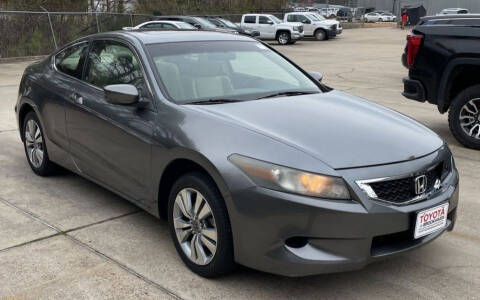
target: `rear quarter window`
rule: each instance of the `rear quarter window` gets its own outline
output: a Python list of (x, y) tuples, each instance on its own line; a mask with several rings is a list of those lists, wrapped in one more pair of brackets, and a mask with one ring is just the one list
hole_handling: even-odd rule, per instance
[(75, 77), (79, 79), (82, 77), (83, 63), (86, 51), (89, 43), (85, 42), (80, 44), (74, 45), (63, 50), (56, 55), (54, 61), (56, 69), (60, 72)]

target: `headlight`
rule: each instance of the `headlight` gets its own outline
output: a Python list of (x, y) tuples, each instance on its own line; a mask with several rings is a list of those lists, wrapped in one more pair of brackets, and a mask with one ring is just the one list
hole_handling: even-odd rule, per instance
[(343, 178), (322, 175), (306, 172), (250, 158), (236, 154), (232, 154), (228, 159), (239, 168), (253, 181), (258, 185), (270, 189), (284, 191), (304, 195), (324, 198), (337, 199), (350, 199), (350, 195)]
[(302, 27), (298, 26), (293, 26), (293, 31), (300, 31), (300, 28)]

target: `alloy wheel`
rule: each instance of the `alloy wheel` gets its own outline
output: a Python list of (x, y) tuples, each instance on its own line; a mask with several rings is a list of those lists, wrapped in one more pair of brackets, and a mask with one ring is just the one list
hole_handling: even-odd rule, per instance
[(217, 247), (217, 229), (214, 217), (211, 208), (203, 195), (195, 189), (189, 188), (184, 188), (176, 196), (173, 208), (173, 223), (175, 230), (176, 237), (185, 255), (194, 263), (200, 265), (208, 265), (215, 255)]
[(44, 159), (44, 146), (42, 134), (39, 126), (35, 120), (31, 119), (27, 122), (24, 132), (25, 140), (25, 145), (28, 158), (30, 162), (35, 168), (39, 168), (42, 164)]
[(460, 111), (460, 115), (459, 115), (461, 127), (465, 134), (472, 138), (476, 139), (480, 139), (480, 98), (476, 98), (471, 100), (464, 104)]
[(278, 40), (280, 44), (284, 45), (288, 43), (289, 37), (287, 33), (281, 33), (279, 36)]

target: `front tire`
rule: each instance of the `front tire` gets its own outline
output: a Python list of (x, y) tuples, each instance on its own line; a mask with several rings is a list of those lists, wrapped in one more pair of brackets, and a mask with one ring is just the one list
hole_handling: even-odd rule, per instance
[(168, 221), (171, 235), (177, 251), (183, 261), (191, 271), (203, 277), (211, 278), (227, 274), (233, 271), (236, 265), (234, 261), (232, 234), (226, 207), (223, 198), (215, 184), (208, 176), (199, 172), (193, 172), (180, 177), (175, 183), (170, 193), (168, 207)]
[(321, 41), (325, 40), (327, 36), (326, 32), (324, 30), (318, 29), (315, 33), (315, 39)]
[(480, 150), (480, 85), (475, 85), (464, 90), (452, 101), (449, 112), (449, 126), (451, 131), (454, 136), (460, 143), (469, 148)]
[(47, 176), (53, 174), (57, 169), (56, 165), (50, 161), (45, 143), (44, 132), (41, 126), (38, 118), (34, 111), (32, 111), (27, 113), (24, 119), (22, 130), (24, 147), (27, 160), (33, 172), (40, 176)]
[(286, 45), (290, 43), (291, 41), (291, 37), (289, 32), (279, 32), (277, 36), (277, 41), (279, 45)]

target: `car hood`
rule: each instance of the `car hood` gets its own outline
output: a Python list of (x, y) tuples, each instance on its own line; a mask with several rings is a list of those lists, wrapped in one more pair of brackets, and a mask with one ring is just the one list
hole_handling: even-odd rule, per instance
[(281, 97), (235, 103), (191, 106), (192, 108), (211, 114), (289, 145), (307, 153), (315, 157), (335, 169), (340, 169), (385, 164), (415, 159), (432, 153), (443, 145), (443, 141), (433, 132), (423, 125), (397, 112), (361, 98), (336, 91), (331, 92), (290, 97)]
[(321, 24), (332, 25), (337, 25), (337, 26), (339, 25), (339, 21), (333, 20), (322, 20), (324, 21), (319, 21), (317, 22)]

